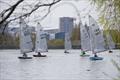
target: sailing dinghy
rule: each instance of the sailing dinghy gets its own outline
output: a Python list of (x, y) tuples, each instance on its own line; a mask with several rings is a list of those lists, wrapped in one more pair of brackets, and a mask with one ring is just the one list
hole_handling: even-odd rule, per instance
[(80, 30), (81, 44), (81, 55), (79, 56), (85, 57), (86, 56), (90, 56), (86, 54), (86, 52), (91, 50), (90, 45), (90, 38), (89, 31), (89, 27), (86, 25), (82, 26), (84, 25), (81, 23), (80, 24)]
[(72, 47), (71, 42), (71, 38), (69, 33), (65, 33), (65, 39), (64, 43), (65, 49), (64, 53), (69, 53), (68, 50), (70, 50)]
[(92, 17), (92, 16), (89, 15), (89, 22), (90, 36), (91, 50), (94, 55), (93, 57), (90, 57), (90, 60), (102, 60), (103, 58), (102, 57), (98, 57), (97, 53), (102, 52), (106, 50), (105, 46), (105, 42), (102, 31), (100, 29), (97, 23)]
[(46, 57), (46, 55), (42, 55), (41, 53), (46, 52), (48, 52), (47, 44), (46, 35), (41, 26), (39, 22), (37, 25), (36, 38), (35, 48), (35, 52), (39, 54), (35, 55), (32, 56), (36, 57)]
[(30, 32), (29, 27), (21, 17), (20, 20), (20, 50), (22, 55), (23, 53), (23, 56), (17, 58), (22, 59), (32, 59), (32, 57), (28, 57), (28, 56), (29, 55), (25, 54), (33, 51), (33, 45), (31, 37), (31, 33)]

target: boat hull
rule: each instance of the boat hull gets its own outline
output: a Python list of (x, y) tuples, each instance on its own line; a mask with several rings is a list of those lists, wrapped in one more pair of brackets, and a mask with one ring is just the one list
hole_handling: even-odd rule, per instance
[(64, 53), (69, 53), (69, 52), (65, 50)]
[(101, 57), (90, 57), (90, 60), (94, 60), (92, 61), (99, 60), (103, 60), (103, 58)]
[(33, 55), (33, 57), (48, 57), (45, 55)]
[(109, 50), (109, 53), (113, 53), (113, 51)]
[(84, 55), (79, 55), (82, 57), (87, 57), (91, 56), (86, 54)]
[(20, 59), (32, 59), (32, 57), (17, 57)]

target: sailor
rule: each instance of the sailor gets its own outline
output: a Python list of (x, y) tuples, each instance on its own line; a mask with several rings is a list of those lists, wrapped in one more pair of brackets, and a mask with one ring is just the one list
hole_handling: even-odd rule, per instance
[(94, 56), (94, 57), (98, 57), (96, 53)]
[(82, 55), (85, 55), (86, 54), (85, 51), (82, 51)]
[(64, 52), (65, 53), (69, 53), (66, 49)]
[(39, 55), (41, 56), (41, 53), (39, 51), (38, 54)]
[(27, 54), (25, 53), (23, 53), (23, 57), (27, 57)]

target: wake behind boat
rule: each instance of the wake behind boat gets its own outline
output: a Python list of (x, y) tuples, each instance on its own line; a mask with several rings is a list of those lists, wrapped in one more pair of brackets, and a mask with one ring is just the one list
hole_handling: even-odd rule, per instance
[(31, 37), (30, 33), (31, 35), (29, 28), (28, 30), (28, 26), (22, 18), (20, 18), (20, 51), (22, 55), (23, 53), (23, 56), (17, 58), (22, 59), (32, 59), (32, 57), (28, 57), (28, 56), (29, 55), (25, 54), (33, 51), (33, 46)]

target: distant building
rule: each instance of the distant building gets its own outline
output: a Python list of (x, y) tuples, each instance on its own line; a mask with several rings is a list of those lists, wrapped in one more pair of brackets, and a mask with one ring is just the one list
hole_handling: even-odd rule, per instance
[(54, 40), (55, 38), (55, 34), (49, 34), (49, 40)]
[(29, 28), (30, 32), (34, 33), (35, 31), (35, 27), (33, 26), (29, 26)]
[(55, 39), (64, 39), (65, 35), (65, 32), (59, 32), (55, 34)]
[(9, 27), (9, 31), (8, 31), (11, 36), (13, 37), (17, 37), (19, 33), (20, 29), (19, 31), (19, 27)]
[(66, 33), (67, 32), (71, 34), (73, 29), (74, 23), (73, 25), (74, 19), (75, 18), (69, 17), (61, 17), (60, 20), (60, 25), (59, 23), (60, 27), (60, 32), (65, 32)]
[(49, 30), (44, 30), (47, 34), (47, 38), (48, 40), (52, 40), (55, 39), (55, 34), (59, 32), (61, 30), (57, 29), (47, 29)]
[[(20, 33), (20, 27), (8, 27), (8, 33), (13, 37), (18, 37)], [(28, 27), (28, 28), (31, 33), (35, 33), (35, 27), (31, 26), (32, 27)]]
[(49, 34), (54, 34), (60, 32), (60, 30), (58, 29), (50, 29), (46, 30), (43, 30)]

